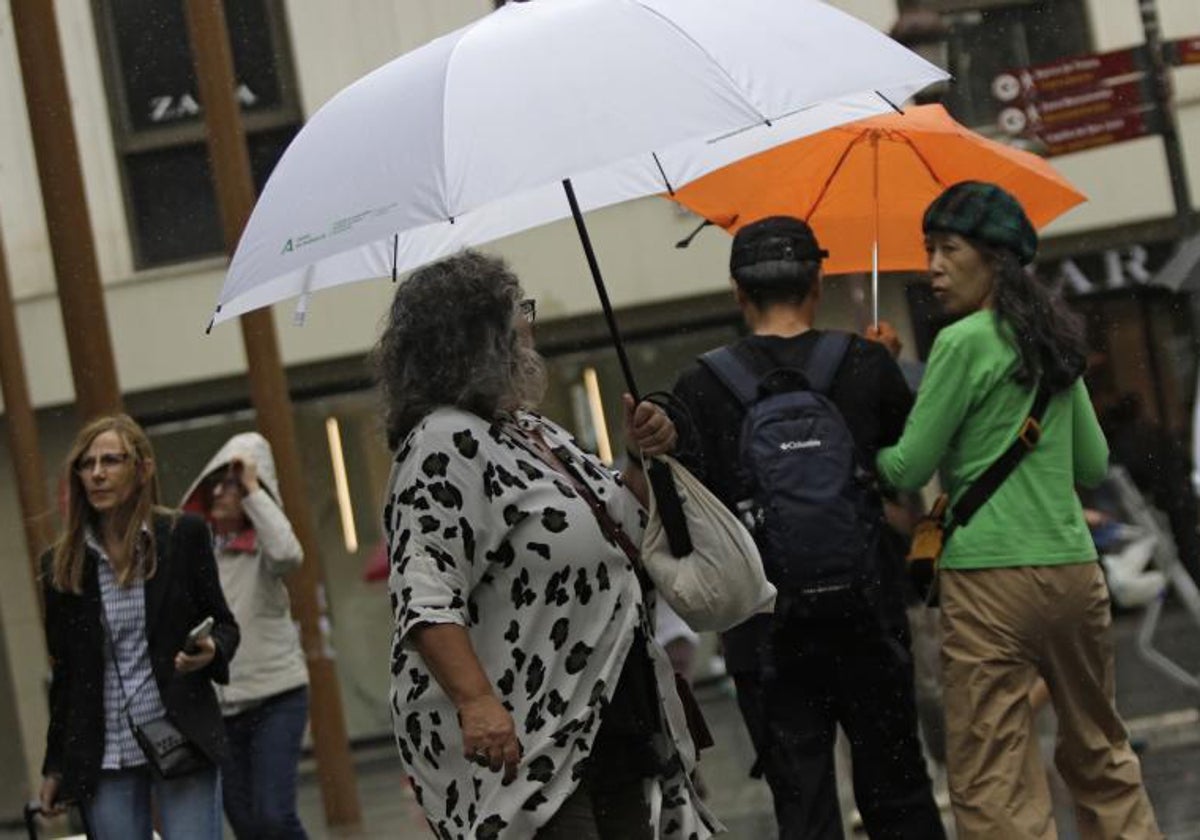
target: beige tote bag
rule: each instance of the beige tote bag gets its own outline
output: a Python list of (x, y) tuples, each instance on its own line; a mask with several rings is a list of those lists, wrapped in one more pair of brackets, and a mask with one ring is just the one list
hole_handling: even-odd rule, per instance
[(773, 610), (777, 590), (765, 577), (760, 555), (751, 535), (738, 519), (697, 479), (671, 456), (655, 456), (668, 465), (674, 478), (693, 545), (692, 553), (678, 558), (672, 555), (653, 494), (650, 489), (650, 517), (641, 546), (642, 562), (658, 593), (694, 631), (724, 631), (759, 613)]

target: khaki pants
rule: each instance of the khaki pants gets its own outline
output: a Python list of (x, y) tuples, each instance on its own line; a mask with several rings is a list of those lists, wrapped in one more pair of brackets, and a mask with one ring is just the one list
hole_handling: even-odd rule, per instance
[(1085, 840), (1151, 840), (1162, 837), (1143, 786), (1140, 766), (1115, 707), (1114, 660), (1107, 589), (1097, 562), (1064, 565), (942, 572), (940, 579), (943, 631), (944, 698), (947, 721), (947, 757), (950, 791), (960, 840), (979, 838), (1014, 840), (1057, 838), (1046, 774), (1040, 762), (1029, 695), (1039, 675), (1046, 681), (1059, 724), (1055, 762), (1075, 801), (1081, 837)]

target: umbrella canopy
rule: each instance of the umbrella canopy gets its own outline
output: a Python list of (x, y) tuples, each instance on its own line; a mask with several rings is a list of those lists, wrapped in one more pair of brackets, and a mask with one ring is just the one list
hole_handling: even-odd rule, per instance
[(878, 271), (923, 270), (927, 265), (921, 226), (922, 213), (947, 186), (966, 180), (992, 181), (1019, 198), (1033, 224), (1040, 228), (1086, 198), (1041, 157), (988, 139), (955, 122), (940, 105), (926, 105), (837, 127), (771, 149), (719, 169), (678, 189), (670, 198), (733, 234), (745, 224), (767, 216), (784, 214), (803, 218), (812, 226), (823, 248), (830, 251), (823, 268), (830, 274), (872, 271), (876, 246)]
[(220, 293), (214, 323), (271, 303), (339, 284), (413, 268), (454, 251), (564, 217), (573, 211), (562, 193), (566, 178), (573, 182), (581, 211), (672, 189), (716, 167), (796, 137), (877, 112), (946, 75), (866, 24), (815, 0), (532, 0), (506, 4), (491, 15), (382, 66), (338, 94), (310, 119), (281, 158), (252, 213)]

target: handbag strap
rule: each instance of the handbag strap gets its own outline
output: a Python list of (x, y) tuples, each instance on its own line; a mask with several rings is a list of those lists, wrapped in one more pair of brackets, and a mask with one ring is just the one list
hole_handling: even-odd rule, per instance
[(546, 443), (539, 430), (526, 430), (514, 422), (507, 422), (502, 425), (513, 440), (529, 453), (566, 478), (576, 492), (588, 505), (604, 534), (615, 544), (621, 548), (635, 567), (640, 569), (640, 551), (619, 523), (612, 518), (603, 502), (598, 498), (593, 489), (577, 475), (569, 463), (569, 459), (561, 456)]
[(111, 630), (106, 614), (103, 598), (101, 598), (99, 617), (112, 661), (113, 667), (117, 677), (119, 689), (123, 700), (122, 711), (128, 723), (131, 733), (136, 728), (130, 711), (131, 699), (126, 692), (121, 671), (120, 665)]
[(1017, 467), (1026, 454), (1033, 450), (1040, 441), (1042, 433), (1041, 421), (1050, 399), (1051, 395), (1043, 380), (1039, 385), (1032, 407), (1022, 424), (1015, 439), (1008, 447), (975, 481), (951, 508), (951, 517), (944, 533), (946, 540), (956, 527), (966, 525), (974, 515)]

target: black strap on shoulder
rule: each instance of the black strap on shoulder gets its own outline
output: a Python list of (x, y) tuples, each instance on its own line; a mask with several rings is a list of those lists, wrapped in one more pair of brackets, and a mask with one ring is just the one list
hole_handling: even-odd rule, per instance
[(951, 520), (947, 528), (947, 537), (954, 527), (965, 525), (1016, 468), (1025, 455), (1036, 447), (1042, 435), (1041, 421), (1051, 396), (1043, 382), (1039, 387), (1032, 406), (1015, 439), (1009, 446), (968, 489), (951, 509)]
[[(729, 347), (720, 347), (702, 354), (698, 360), (713, 373), (738, 400), (742, 406), (747, 408), (757, 401), (763, 377), (758, 374)], [(821, 334), (804, 365), (803, 371), (810, 389), (827, 396), (851, 342), (852, 334), (840, 331), (826, 331)]]
[(737, 399), (743, 407), (747, 408), (757, 400), (759, 384), (761, 379), (745, 362), (736, 355), (730, 347), (720, 347), (702, 354), (698, 359), (704, 366), (708, 368)]
[(828, 395), (841, 364), (850, 345), (852, 337), (850, 333), (842, 331), (825, 331), (819, 337), (804, 366), (805, 374), (811, 389), (824, 395)]

